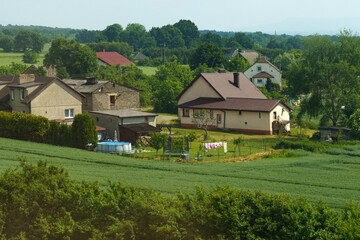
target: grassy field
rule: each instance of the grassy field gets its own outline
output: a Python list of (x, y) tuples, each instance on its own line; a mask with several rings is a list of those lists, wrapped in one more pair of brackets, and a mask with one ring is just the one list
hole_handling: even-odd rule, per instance
[(157, 67), (140, 66), (137, 66), (138, 68), (142, 70), (144, 74), (149, 75), (155, 75), (155, 73), (157, 69)]
[[(22, 60), (23, 53), (6, 53), (0, 50), (0, 66), (3, 65), (8, 65), (12, 62), (19, 63), (23, 63)], [(36, 65), (43, 65), (43, 62), (45, 55), (48, 51), (50, 47), (50, 43), (46, 43), (43, 50), (39, 55), (38, 61), (37, 61)], [(32, 64), (27, 64), (30, 65)]]
[(72, 178), (79, 182), (84, 181), (97, 181), (102, 185), (106, 185), (109, 180), (116, 182), (120, 181), (124, 183), (153, 189), (160, 192), (172, 194), (178, 190), (192, 191), (196, 185), (207, 187), (218, 185), (225, 185), (239, 189), (259, 190), (274, 193), (289, 193), (293, 196), (306, 196), (312, 201), (322, 200), (333, 208), (340, 208), (351, 199), (360, 201), (360, 187), (358, 183), (360, 172), (360, 144), (342, 149), (334, 149), (325, 154), (315, 154), (299, 151), (293, 152), (294, 157), (288, 158), (258, 160), (246, 162), (220, 163), (198, 163), (190, 164), (165, 161), (143, 160), (123, 157), (116, 155), (97, 153), (74, 149), (0, 138), (0, 170), (19, 166), (18, 157), (26, 156), (29, 161), (34, 163), (40, 159), (47, 160), (51, 164), (64, 167)]

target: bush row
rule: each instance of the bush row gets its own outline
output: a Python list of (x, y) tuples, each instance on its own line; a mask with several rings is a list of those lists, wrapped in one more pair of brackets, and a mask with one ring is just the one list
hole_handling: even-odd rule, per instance
[(94, 122), (88, 114), (80, 114), (76, 115), (72, 126), (64, 124), (60, 124), (55, 121), (50, 121), (44, 117), (35, 115), (16, 112), (0, 112), (0, 137), (46, 143), (57, 145), (81, 148), (83, 148), (89, 143), (96, 145), (97, 139), (96, 127)]
[(301, 149), (312, 152), (322, 152), (329, 148), (329, 144), (327, 143), (313, 141), (307, 140), (299, 140), (295, 141), (281, 140), (281, 141), (277, 143), (274, 147), (276, 149)]
[(164, 195), (153, 191), (111, 182), (104, 190), (96, 183), (85, 182), (78, 184), (71, 180), (63, 169), (52, 166), (47, 166), (46, 162), (40, 161), (37, 166), (30, 164), (23, 158), (19, 170), (6, 170), (0, 177), (0, 239), (189, 239), (356, 239), (360, 233), (360, 205), (350, 204), (340, 213), (321, 203), (313, 204), (302, 198), (292, 199), (287, 195), (275, 195), (255, 192), (236, 190), (225, 187), (218, 187), (208, 190), (198, 188), (194, 194), (178, 192), (176, 196)]

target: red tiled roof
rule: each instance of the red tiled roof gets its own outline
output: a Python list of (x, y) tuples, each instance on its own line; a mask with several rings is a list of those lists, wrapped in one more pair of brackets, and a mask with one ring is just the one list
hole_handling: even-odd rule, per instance
[(253, 76), (253, 78), (273, 78), (275, 77), (270, 74), (266, 72), (261, 72)]
[(252, 111), (269, 112), (275, 108), (279, 103), (281, 103), (288, 108), (292, 110), (289, 106), (280, 100), (271, 99), (256, 99), (234, 98), (229, 98), (225, 100), (213, 98), (197, 98), (197, 99), (178, 105), (179, 108), (185, 108), (208, 109), (220, 109), (225, 110), (248, 111)]
[(265, 58), (263, 57), (261, 58), (256, 62), (259, 63), (267, 63), (277, 70), (279, 72), (281, 72), (278, 68)]
[(130, 64), (134, 65), (135, 64), (120, 54), (116, 52), (97, 52), (97, 58), (102, 61), (111, 66), (112, 66), (121, 65), (119, 66)]

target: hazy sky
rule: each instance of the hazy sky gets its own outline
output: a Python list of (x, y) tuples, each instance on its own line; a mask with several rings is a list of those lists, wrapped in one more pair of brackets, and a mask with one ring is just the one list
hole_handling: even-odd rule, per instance
[(102, 30), (107, 26), (117, 22), (125, 28), (128, 23), (139, 23), (145, 26), (148, 30), (154, 27), (160, 27), (167, 24), (173, 24), (182, 19), (192, 20), (200, 30), (237, 31), (247, 31), (252, 32), (259, 31), (271, 33), (309, 34), (316, 33), (336, 34), (344, 28), (349, 29), (356, 33), (360, 33), (360, 0), (303, 0), (299, 1), (287, 0), (225, 0), (219, 1), (209, 0), (99, 0), (1, 0), (0, 24), (5, 25), (9, 24), (18, 25), (36, 25), (58, 27), (65, 27), (81, 29)]

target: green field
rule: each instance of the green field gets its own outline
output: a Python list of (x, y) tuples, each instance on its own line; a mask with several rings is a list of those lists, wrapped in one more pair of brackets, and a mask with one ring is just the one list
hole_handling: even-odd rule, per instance
[(274, 193), (290, 193), (293, 197), (305, 195), (312, 201), (322, 200), (334, 208), (341, 208), (351, 199), (360, 201), (360, 187), (358, 183), (360, 174), (360, 144), (342, 149), (335, 149), (326, 154), (315, 154), (299, 151), (294, 153), (295, 157), (280, 159), (269, 159), (246, 162), (228, 163), (202, 163), (190, 164), (165, 161), (144, 160), (121, 157), (117, 155), (90, 152), (75, 149), (0, 138), (0, 170), (18, 166), (18, 157), (26, 156), (29, 161), (34, 163), (40, 159), (47, 160), (51, 164), (63, 167), (68, 170), (70, 177), (79, 182), (84, 181), (97, 181), (102, 185), (106, 185), (109, 180), (116, 182), (120, 181), (124, 183), (149, 188), (165, 193), (173, 193), (179, 190), (192, 191), (196, 185), (208, 187), (216, 185), (226, 185), (232, 188), (258, 190)]
[[(12, 63), (12, 62), (19, 63), (23, 63), (22, 59), (23, 53), (8, 53), (0, 51), (0, 66), (4, 65), (8, 65)], [(44, 49), (43, 50), (39, 55), (38, 61), (37, 61), (36, 65), (43, 65), (43, 62), (45, 55), (48, 51), (50, 47), (50, 44), (48, 43), (44, 45)], [(30, 65), (32, 64), (27, 64)]]

